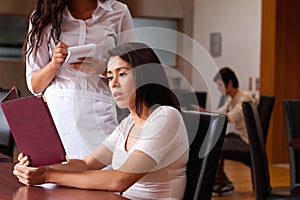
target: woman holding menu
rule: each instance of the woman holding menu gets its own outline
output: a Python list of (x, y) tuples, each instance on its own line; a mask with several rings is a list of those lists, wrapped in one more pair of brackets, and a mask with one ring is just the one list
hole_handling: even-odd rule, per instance
[[(167, 200), (183, 199), (186, 185), (186, 166), (189, 155), (189, 143), (186, 128), (181, 114), (180, 105), (175, 95), (170, 89), (164, 68), (153, 49), (144, 44), (131, 42), (119, 46), (109, 51), (111, 56), (107, 65), (107, 76), (110, 90), (119, 108), (128, 108), (130, 113), (104, 141), (93, 152), (83, 159), (70, 159), (68, 163), (36, 168), (30, 166), (30, 155), (20, 154), (18, 158), (19, 162), (14, 167), (13, 173), (22, 184), (33, 185), (45, 183), (52, 183), (75, 188), (101, 190), (119, 192), (128, 199), (139, 200), (152, 200), (156, 199)], [(99, 170), (109, 165), (113, 168), (108, 170)]]
[[(131, 41), (134, 37), (132, 31), (128, 31), (133, 28), (132, 18), (126, 5), (114, 0), (54, 0), (50, 1), (38, 0), (34, 11), (30, 17), (29, 29), (24, 46), (24, 52), (26, 60), (26, 79), (29, 90), (35, 95), (43, 93), (45, 96), (51, 113), (67, 153), (70, 158), (83, 158), (108, 136), (117, 125), (115, 106), (107, 85), (107, 82), (100, 78), (102, 72), (105, 71), (105, 65), (107, 57), (107, 50), (126, 41)], [(88, 44), (96, 44), (96, 55), (92, 57), (88, 55), (74, 63), (65, 62), (68, 52), (68, 47), (77, 46), (82, 46)]]

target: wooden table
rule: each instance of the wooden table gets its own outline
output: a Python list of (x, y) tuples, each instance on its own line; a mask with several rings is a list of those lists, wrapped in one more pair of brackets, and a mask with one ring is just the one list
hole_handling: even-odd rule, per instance
[(293, 138), (290, 142), (290, 146), (291, 146), (296, 149), (300, 150), (300, 138)]
[(18, 182), (17, 178), (12, 173), (13, 168), (14, 164), (12, 163), (0, 163), (0, 200), (41, 200), (39, 199), (47, 200), (59, 199), (60, 200), (94, 200), (122, 200), (127, 199), (123, 197), (108, 191), (90, 190), (79, 189), (64, 187), (63, 186), (51, 185), (51, 187), (31, 186), (26, 186)]
[(12, 158), (4, 154), (0, 153), (0, 162), (11, 162), (12, 160)]

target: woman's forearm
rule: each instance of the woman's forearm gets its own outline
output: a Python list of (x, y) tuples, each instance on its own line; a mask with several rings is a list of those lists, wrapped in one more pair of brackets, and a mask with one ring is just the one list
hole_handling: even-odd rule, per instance
[(49, 167), (50, 168), (60, 170), (69, 171), (73, 171), (92, 170), (99, 170), (107, 166), (101, 162), (93, 157), (92, 155), (89, 155), (83, 159), (71, 159), (65, 164), (54, 165)]
[(71, 159), (67, 162), (69, 163), (55, 165), (49, 166), (49, 168), (54, 169), (66, 171), (76, 171), (87, 170), (88, 168), (87, 164), (82, 160), (76, 159)]
[(55, 183), (55, 184), (83, 189), (92, 189), (105, 190), (117, 192), (123, 192), (142, 177), (146, 174), (138, 173), (131, 173), (123, 172), (115, 170), (99, 170), (77, 171), (67, 171), (69, 172), (48, 168), (45, 177), (45, 182)]
[(31, 80), (32, 88), (34, 92), (35, 93), (37, 94), (45, 90), (51, 83), (55, 77), (57, 73), (58, 69), (59, 68), (51, 63), (53, 62), (49, 62), (43, 69), (33, 72), (33, 74)]

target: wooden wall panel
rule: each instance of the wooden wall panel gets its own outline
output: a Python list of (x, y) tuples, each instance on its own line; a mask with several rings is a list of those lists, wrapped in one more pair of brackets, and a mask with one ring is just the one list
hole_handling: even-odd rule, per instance
[[(262, 30), (261, 56), (260, 79), (261, 83), (260, 88), (260, 94), (267, 95), (275, 95), (274, 87), (275, 79), (275, 48), (276, 44), (275, 40), (276, 34), (276, 0), (262, 0)], [(270, 123), (269, 132), (267, 143), (267, 150), (270, 161), (273, 155), (272, 153), (273, 139), (273, 124), (275, 112), (274, 110), (272, 116)]]
[(269, 94), (274, 95), (276, 99), (271, 121), (270, 125), (267, 148), (269, 159), (272, 163), (286, 162), (288, 161), (287, 138), (286, 134), (282, 102), (283, 98), (300, 98), (300, 82), (298, 79), (300, 72), (300, 59), (299, 55), (300, 51), (300, 21), (299, 23), (300, 14), (299, 10), (300, 6), (300, 1), (296, 0), (263, 0), (262, 40), (261, 61), (261, 94)]

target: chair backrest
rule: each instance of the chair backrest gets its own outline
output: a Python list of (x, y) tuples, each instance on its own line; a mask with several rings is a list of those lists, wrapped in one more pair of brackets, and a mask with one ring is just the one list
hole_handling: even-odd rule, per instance
[[(292, 139), (298, 137), (300, 137), (300, 126), (299, 122), (300, 116), (300, 99), (284, 99), (283, 102), (284, 115), (285, 119), (287, 138), (288, 138), (288, 142)], [(290, 170), (290, 175), (292, 189), (297, 183), (299, 186), (300, 180), (300, 152), (299, 150), (295, 150), (293, 147), (289, 146), (288, 148), (289, 152)]]
[(182, 111), (182, 115), (186, 126), (189, 137), (190, 147), (189, 154), (189, 158), (187, 166), (187, 184), (184, 199), (187, 200), (201, 199), (204, 200), (210, 200), (217, 169), (218, 164), (227, 125), (226, 116), (222, 114), (216, 114), (203, 112), (193, 111)]
[(242, 106), (248, 135), (249, 141), (251, 158), (252, 166), (251, 170), (252, 170), (254, 186), (255, 190), (255, 200), (261, 200), (266, 199), (269, 195), (272, 189), (270, 183), (270, 178), (268, 164), (267, 156), (265, 148), (264, 137), (260, 118), (258, 113), (257, 106), (252, 102), (243, 102)]
[(266, 143), (268, 132), (270, 120), (272, 112), (274, 105), (275, 97), (273, 96), (261, 95), (258, 106), (258, 111), (261, 122), (261, 124), (264, 136), (264, 143)]
[(182, 107), (183, 107), (187, 110), (195, 110), (194, 106), (196, 106), (198, 105), (204, 108), (206, 107), (207, 92), (192, 91), (181, 89), (174, 89), (173, 91)]
[[(2, 110), (1, 106), (0, 109), (0, 152), (10, 157), (13, 157), (14, 141), (14, 139), (7, 122)], [(10, 91), (5, 89), (0, 88), (0, 101), (2, 100), (5, 95)]]

